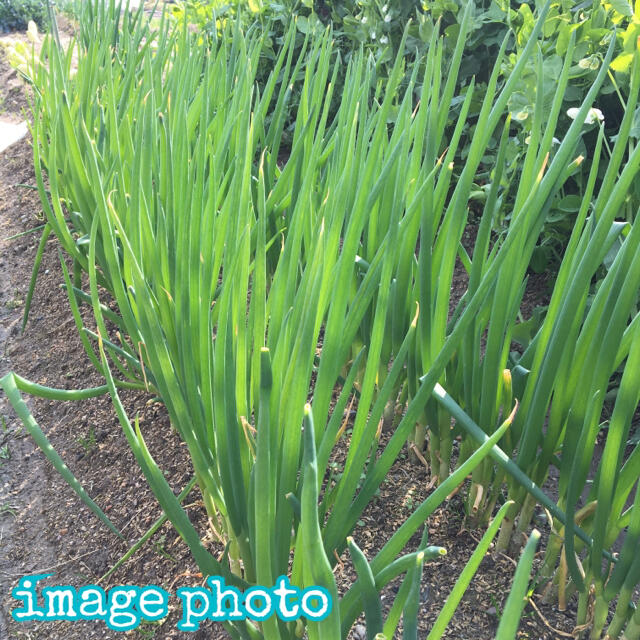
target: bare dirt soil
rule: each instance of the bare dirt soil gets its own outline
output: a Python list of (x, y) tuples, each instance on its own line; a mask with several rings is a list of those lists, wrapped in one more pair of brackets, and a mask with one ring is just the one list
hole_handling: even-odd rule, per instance
[[(80, 640), (122, 637), (101, 623), (79, 622), (15, 623), (9, 612), (18, 605), (10, 593), (22, 576), (35, 573), (54, 573), (47, 583), (81, 586), (98, 581), (162, 514), (133, 458), (107, 396), (73, 404), (31, 399), (30, 409), (56, 449), (86, 489), (123, 533), (124, 542), (107, 530), (62, 481), (26, 434), (0, 391), (0, 638)], [(0, 154), (0, 375), (12, 370), (37, 383), (72, 389), (98, 385), (102, 382), (90, 364), (77, 335), (64, 290), (56, 240), (51, 238), (47, 245), (25, 334), (20, 333), (21, 320), (39, 233), (20, 234), (42, 224), (40, 199), (35, 191), (20, 185), (35, 185), (30, 139), (26, 139)], [(425, 567), (420, 636), (424, 638), (482, 533), (465, 530), (463, 504), (453, 497), (429, 521), (430, 544), (445, 546), (448, 556)], [(353, 535), (370, 558), (429, 492), (429, 472), (402, 459), (395, 464), (375, 503), (367, 510)], [(493, 638), (514, 571), (514, 562), (505, 556), (488, 553), (460, 606), (445, 637), (461, 640), (487, 640)], [(159, 585), (173, 593), (180, 586), (201, 584), (202, 579), (186, 548), (172, 528), (167, 524), (128, 562), (101, 584), (105, 588), (118, 584)], [(146, 443), (177, 494), (188, 483), (192, 472), (186, 449), (173, 431), (162, 406), (144, 393), (122, 394), (129, 415), (139, 414)], [(562, 637), (570, 633), (575, 612), (559, 613), (537, 601), (540, 614), (527, 605), (518, 637), (538, 640)], [(178, 604), (174, 597), (168, 619), (143, 625), (128, 636), (141, 639), (208, 638), (227, 638), (220, 625), (206, 624), (195, 634), (177, 632)], [(4, 60), (0, 60), (0, 105), (16, 117), (26, 106), (23, 88)], [(207, 532), (206, 517), (196, 490), (184, 502), (195, 526)], [(353, 574), (347, 560), (336, 570), (341, 587), (348, 585)], [(207, 540), (214, 554), (223, 550), (215, 540)], [(361, 627), (354, 628), (352, 638), (363, 638)], [(384, 593), (388, 603), (397, 584)], [(335, 459), (339, 463), (343, 452), (337, 451)]]

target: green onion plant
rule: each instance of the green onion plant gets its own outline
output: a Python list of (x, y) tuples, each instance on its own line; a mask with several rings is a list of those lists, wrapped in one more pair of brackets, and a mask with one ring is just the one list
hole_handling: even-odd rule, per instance
[[(440, 637), (497, 530), (502, 544), (527, 529), (536, 499), (548, 506), (558, 535), (547, 547), (546, 573), (553, 580), (560, 547), (569, 555), (588, 548), (588, 563), (566, 562), (579, 592), (600, 583), (600, 608), (621, 593), (614, 629), (633, 624), (628, 605), (637, 571), (629, 549), (607, 581), (600, 560), (620, 531), (628, 527), (630, 550), (640, 531), (634, 513), (623, 509), (636, 478), (620, 453), (638, 397), (635, 304), (640, 275), (637, 256), (639, 231), (614, 217), (636, 172), (640, 152), (623, 157), (632, 117), (626, 118), (593, 208), (595, 169), (542, 327), (520, 355), (510, 351), (529, 261), (552, 199), (581, 160), (574, 155), (583, 122), (606, 72), (602, 72), (561, 145), (551, 150), (561, 95), (546, 116), (539, 103), (507, 233), (496, 241), (489, 231), (502, 201), (500, 181), (510, 124), (505, 107), (528, 60), (534, 56), (547, 5), (502, 90), (497, 88), (506, 41), (489, 81), (464, 167), (452, 165), (476, 88), (468, 86), (457, 122), (450, 122), (457, 76), (473, 10), (468, 4), (452, 60), (445, 61), (442, 41), (435, 31), (426, 59), (408, 69), (399, 55), (385, 81), (378, 81), (374, 62), (359, 51), (343, 71), (329, 32), (306, 38), (301, 58), (293, 59), (296, 25), (291, 25), (266, 83), (254, 82), (266, 34), (256, 25), (244, 31), (236, 23), (210, 43), (162, 18), (158, 25), (112, 1), (83, 3), (77, 40), (65, 51), (49, 39), (32, 67), (34, 156), (38, 186), (47, 217), (40, 254), (51, 232), (60, 241), (65, 291), (87, 355), (106, 381), (101, 387), (71, 392), (42, 387), (9, 373), (0, 383), (29, 430), (90, 508), (117, 531), (56, 455), (21, 398), (23, 392), (67, 401), (109, 392), (125, 436), (156, 498), (205, 575), (221, 575), (234, 586), (270, 585), (284, 573), (298, 586), (322, 585), (335, 603), (326, 619), (306, 622), (306, 637), (330, 640), (346, 636), (357, 617), (364, 612), (368, 637), (393, 637), (402, 616), (404, 638), (417, 638), (420, 584), (425, 563), (443, 553), (423, 536), (416, 551), (406, 551), (409, 541), (446, 497), (472, 473), (468, 503), (478, 522), (491, 524), (445, 604), (430, 637)], [(153, 458), (137, 420), (127, 415), (118, 396), (120, 388), (144, 389), (159, 396), (190, 455), (210, 524), (227, 543), (221, 560), (206, 548)], [(355, 526), (408, 440), (419, 453), (425, 446), (438, 486), (370, 560), (353, 538)], [(612, 441), (594, 487), (593, 527), (579, 528), (575, 516), (607, 383), (624, 361), (626, 365), (610, 429)], [(492, 135), (500, 137), (500, 151), (472, 256), (461, 246), (475, 175)], [(233, 638), (290, 639), (301, 632), (295, 625), (272, 618), (257, 624), (245, 620), (226, 624)], [(340, 597), (333, 572), (341, 554), (348, 549), (358, 581)], [(452, 276), (458, 259), (468, 272), (468, 290), (450, 317)], [(561, 465), (561, 499), (555, 505), (539, 490), (551, 464)], [(617, 240), (620, 247), (596, 295), (590, 298), (590, 281)], [(389, 611), (383, 612), (379, 591), (402, 574), (404, 580)], [(525, 591), (535, 543), (526, 548), (513, 593)], [(292, 95), (299, 96), (291, 145), (283, 146), (283, 131)], [(336, 446), (347, 449), (344, 474), (332, 476), (329, 462)], [(79, 308), (86, 303), (94, 311), (95, 327), (85, 325)], [(334, 96), (337, 73), (344, 72), (344, 91)], [(559, 89), (565, 87), (572, 57), (569, 52)], [(344, 415), (348, 407), (356, 409), (348, 434)], [(634, 113), (637, 78), (627, 108)], [(500, 628), (499, 638), (513, 637), (515, 630)], [(519, 618), (523, 603), (509, 605)]]

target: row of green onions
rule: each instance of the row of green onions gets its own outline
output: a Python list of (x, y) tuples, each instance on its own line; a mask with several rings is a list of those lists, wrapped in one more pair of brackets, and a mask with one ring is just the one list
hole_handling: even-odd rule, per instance
[[(455, 165), (476, 86), (468, 86), (456, 121), (451, 109), (473, 8), (468, 4), (453, 59), (444, 61), (442, 41), (435, 32), (426, 59), (408, 68), (399, 56), (387, 79), (378, 79), (374, 64), (360, 52), (342, 70), (329, 33), (307, 37), (302, 56), (294, 59), (295, 24), (290, 28), (266, 84), (255, 83), (265, 33), (229, 24), (223, 36), (210, 44), (163, 18), (156, 25), (110, 1), (83, 4), (78, 39), (65, 51), (49, 40), (32, 65), (34, 154), (38, 184), (47, 219), (40, 250), (53, 232), (74, 268), (61, 264), (71, 310), (88, 356), (105, 378), (105, 386), (72, 392), (42, 387), (11, 373), (0, 381), (12, 404), (50, 460), (106, 525), (117, 531), (51, 447), (21, 398), (21, 392), (69, 401), (109, 392), (125, 435), (154, 494), (204, 574), (218, 574), (240, 587), (270, 583), (287, 572), (296, 586), (324, 585), (337, 603), (328, 619), (306, 624), (308, 638), (343, 638), (363, 611), (369, 638), (393, 638), (402, 616), (404, 638), (416, 638), (422, 565), (445, 551), (428, 545), (426, 530), (417, 551), (405, 549), (427, 518), (471, 473), (468, 514), (488, 529), (453, 589), (428, 638), (440, 638), (493, 538), (500, 549), (518, 549), (538, 503), (547, 509), (553, 529), (537, 584), (563, 601), (570, 590), (580, 592), (579, 624), (593, 622), (593, 638), (601, 634), (612, 599), (619, 598), (609, 637), (638, 638), (631, 597), (640, 577), (634, 551), (640, 532), (640, 509), (624, 509), (639, 475), (636, 449), (627, 460), (622, 454), (639, 397), (637, 292), (640, 285), (639, 229), (614, 219), (638, 170), (640, 154), (628, 141), (638, 94), (638, 63), (634, 69), (626, 115), (607, 164), (600, 133), (588, 185), (543, 324), (521, 353), (510, 351), (530, 259), (551, 203), (579, 162), (575, 155), (585, 118), (606, 75), (611, 50), (570, 129), (556, 148), (553, 144), (575, 43), (571, 42), (553, 106), (546, 112), (541, 71), (532, 130), (521, 173), (506, 199), (502, 179), (510, 124), (505, 107), (529, 61), (542, 66), (537, 44), (546, 6), (510, 77), (500, 86), (501, 53), (482, 97), (482, 105), (463, 166)], [(206, 548), (146, 447), (141, 426), (127, 415), (118, 397), (121, 388), (145, 389), (159, 395), (188, 450), (210, 522), (228, 543), (221, 562)], [(351, 536), (406, 442), (427, 455), (439, 485), (372, 559), (367, 559)], [(501, 141), (472, 256), (461, 246), (475, 177), (493, 135)], [(622, 365), (623, 373), (604, 453), (584, 511), (579, 510), (608, 383)], [(525, 547), (496, 637), (514, 638), (539, 536), (534, 532)], [(226, 625), (232, 638), (297, 638), (297, 625), (272, 619), (259, 624), (243, 621)], [(332, 571), (338, 558), (348, 548), (359, 580), (340, 598)], [(468, 271), (468, 290), (450, 318), (451, 283), (458, 258)], [(402, 574), (405, 579), (384, 619), (379, 590)], [(560, 498), (555, 503), (540, 490), (552, 465), (560, 470)], [(492, 242), (492, 222), (510, 201), (512, 208), (507, 234)], [(298, 101), (291, 148), (283, 148), (283, 133), (293, 97)], [(335, 477), (329, 467), (337, 444), (348, 447), (344, 473)], [(612, 261), (594, 297), (591, 281), (613, 250)], [(86, 303), (94, 310), (95, 331), (83, 323), (80, 307)], [(627, 538), (614, 566), (610, 548), (623, 531)], [(348, 440), (343, 425), (346, 407), (356, 408)], [(338, 73), (344, 74), (344, 90), (334, 96)], [(587, 620), (591, 595), (595, 596), (594, 620)]]

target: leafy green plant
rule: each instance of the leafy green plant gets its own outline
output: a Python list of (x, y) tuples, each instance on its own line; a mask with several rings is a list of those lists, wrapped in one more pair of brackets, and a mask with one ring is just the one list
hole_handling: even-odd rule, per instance
[(48, 23), (48, 13), (46, 2), (39, 0), (0, 0), (0, 33), (26, 29), (30, 20), (33, 20), (41, 30), (46, 30)]
[[(579, 142), (578, 150), (585, 160), (576, 169), (565, 187), (552, 203), (540, 240), (533, 255), (532, 268), (539, 272), (551, 268), (557, 270), (580, 207), (581, 196), (586, 187), (593, 160), (591, 150), (595, 148), (600, 127), (605, 129), (604, 145), (606, 154), (610, 153), (626, 108), (633, 59), (640, 22), (640, 4), (634, 8), (628, 2), (612, 3), (593, 2), (587, 5), (583, 3), (553, 4), (545, 23), (542, 66), (532, 61), (523, 74), (518, 88), (511, 97), (509, 107), (513, 119), (521, 128), (517, 137), (521, 149), (525, 149), (533, 125), (532, 116), (539, 86), (543, 87), (542, 102), (550, 106), (555, 96), (554, 86), (559, 80), (572, 37), (569, 80), (563, 93), (563, 101), (558, 131), (563, 134), (569, 128), (573, 114), (581, 103), (598, 75), (608, 48), (613, 43), (614, 49), (613, 58), (607, 66), (607, 74), (594, 101), (598, 118), (588, 118), (584, 138)], [(523, 4), (518, 12), (520, 20), (513, 24), (517, 47), (521, 47), (534, 22), (533, 16)], [(630, 190), (624, 205), (626, 220), (631, 220), (640, 202), (638, 188)], [(632, 147), (637, 134), (632, 131), (629, 142)], [(506, 66), (512, 66), (518, 57), (514, 56)], [(603, 176), (602, 171), (598, 176), (598, 185)]]

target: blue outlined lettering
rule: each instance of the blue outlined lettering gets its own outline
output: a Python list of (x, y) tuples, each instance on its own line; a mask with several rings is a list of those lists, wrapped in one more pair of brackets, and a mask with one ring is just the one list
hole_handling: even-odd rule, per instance
[[(103, 620), (109, 629), (125, 632), (137, 628), (142, 621), (160, 620), (168, 615), (169, 593), (158, 586), (119, 585), (106, 590), (97, 585), (87, 585), (77, 589), (70, 585), (43, 586), (39, 597), (37, 586), (40, 582), (53, 574), (38, 574), (24, 577), (12, 591), (13, 598), (21, 602), (22, 606), (12, 611), (12, 617), (18, 622), (30, 620)], [(182, 631), (197, 631), (204, 620), (217, 622), (250, 619), (261, 622), (276, 614), (282, 621), (291, 621), (304, 617), (309, 620), (322, 620), (330, 614), (332, 607), (331, 596), (326, 589), (316, 586), (301, 589), (291, 584), (287, 576), (280, 575), (273, 587), (255, 585), (243, 592), (230, 585), (226, 585), (223, 576), (208, 576), (204, 587), (180, 587), (176, 593), (182, 607), (182, 616), (176, 627)]]
[(277, 578), (276, 585), (272, 588), (257, 586), (249, 588), (244, 594), (234, 587), (225, 585), (224, 578), (217, 576), (209, 577), (206, 582), (209, 589), (202, 587), (187, 587), (178, 589), (177, 594), (182, 602), (182, 618), (177, 626), (181, 631), (196, 631), (203, 620), (225, 621), (247, 619), (262, 621), (275, 614), (284, 621), (289, 621), (304, 617), (311, 620), (322, 620), (330, 614), (332, 607), (331, 596), (327, 590), (318, 586), (309, 587), (303, 590), (291, 585), (288, 578), (283, 575)]
[(37, 583), (46, 578), (51, 577), (52, 573), (21, 577), (18, 587), (12, 590), (13, 598), (22, 601), (22, 607), (15, 609), (11, 612), (13, 619), (19, 622), (31, 620), (49, 621), (60, 620), (104, 620), (108, 628), (118, 631), (127, 631), (137, 628), (142, 620), (157, 620), (167, 616), (169, 595), (165, 590), (154, 585), (145, 587), (131, 586), (116, 586), (106, 591), (96, 585), (87, 585), (77, 590), (73, 586), (67, 585), (46, 586), (41, 589), (42, 607), (38, 602)]

